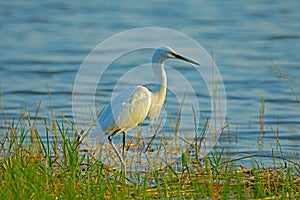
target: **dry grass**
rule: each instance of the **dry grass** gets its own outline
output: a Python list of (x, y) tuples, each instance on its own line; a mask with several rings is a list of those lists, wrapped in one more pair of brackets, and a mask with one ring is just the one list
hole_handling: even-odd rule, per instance
[[(46, 119), (42, 119), (45, 128), (43, 133), (39, 133), (35, 126), (38, 120), (37, 113), (32, 118), (26, 111), (17, 122), (12, 122), (10, 127), (5, 131), (0, 143), (0, 172), (1, 180), (0, 199), (7, 199), (129, 199), (193, 198), (230, 199), (268, 198), (295, 199), (300, 198), (300, 163), (278, 156), (270, 157), (283, 164), (273, 169), (261, 169), (256, 158), (263, 155), (250, 155), (230, 160), (224, 160), (223, 153), (215, 151), (200, 160), (181, 151), (181, 160), (177, 162), (161, 160), (165, 164), (160, 168), (145, 170), (129, 170), (127, 183), (122, 182), (122, 171), (104, 164), (104, 160), (87, 152), (79, 152), (77, 137), (66, 137), (69, 133), (74, 131), (69, 123), (52, 121), (47, 124)], [(256, 164), (253, 168), (246, 168), (239, 164), (239, 160), (252, 158)], [(21, 126), (21, 120), (27, 120), (28, 127)], [(186, 145), (191, 149), (196, 145)], [(41, 134), (46, 136), (43, 140)]]

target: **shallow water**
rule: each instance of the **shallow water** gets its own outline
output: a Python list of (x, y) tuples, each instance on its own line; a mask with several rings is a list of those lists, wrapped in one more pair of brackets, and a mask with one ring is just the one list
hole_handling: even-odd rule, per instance
[[(112, 35), (132, 28), (148, 26), (157, 26), (173, 29), (188, 35), (201, 44), (209, 53), (212, 48), (215, 61), (222, 76), (226, 90), (227, 102), (226, 114), (230, 128), (230, 132), (225, 128), (216, 147), (223, 148), (230, 154), (242, 153), (249, 154), (254, 153), (271, 154), (273, 148), (276, 155), (280, 155), (279, 147), (269, 126), (279, 130), (279, 139), (284, 155), (299, 159), (300, 141), (300, 104), (296, 102), (295, 98), (283, 80), (272, 66), (271, 60), (280, 67), (297, 93), (300, 94), (299, 67), (300, 56), (299, 52), (300, 48), (299, 1), (252, 1), (241, 3), (233, 2), (211, 3), (198, 1), (165, 3), (159, 2), (147, 2), (131, 4), (124, 2), (106, 3), (94, 1), (86, 5), (71, 1), (63, 2), (58, 1), (44, 2), (0, 1), (0, 79), (2, 107), (5, 113), (0, 114), (0, 127), (7, 128), (7, 123), (17, 119), (22, 112), (27, 109), (34, 115), (36, 105), (41, 101), (40, 116), (49, 117), (50, 102), (48, 95), (48, 87), (51, 94), (51, 105), (59, 120), (62, 113), (72, 120), (72, 86), (78, 70), (83, 60), (95, 46)], [(130, 69), (131, 64), (138, 65), (150, 60), (151, 51), (140, 51), (120, 58), (114, 65), (121, 64), (125, 67), (117, 67), (108, 72), (98, 90), (97, 104), (103, 105), (108, 102), (118, 77)], [(200, 84), (197, 94), (201, 102), (201, 121), (199, 126), (203, 125), (205, 118), (211, 115), (210, 97)], [(258, 142), (259, 128), (259, 113), (262, 95), (265, 100), (265, 133), (261, 134)], [(188, 77), (192, 83), (199, 83), (193, 72), (183, 67), (181, 63), (172, 62), (168, 63)], [(170, 91), (167, 97), (166, 103), (175, 112), (178, 101)], [(180, 89), (180, 84), (170, 78), (169, 84)], [(122, 85), (129, 86), (131, 82), (125, 80)], [(142, 74), (136, 81), (145, 79)], [(188, 49), (176, 49), (179, 53)], [(106, 55), (113, 53), (107, 50)], [(238, 135), (236, 140), (236, 131)]]

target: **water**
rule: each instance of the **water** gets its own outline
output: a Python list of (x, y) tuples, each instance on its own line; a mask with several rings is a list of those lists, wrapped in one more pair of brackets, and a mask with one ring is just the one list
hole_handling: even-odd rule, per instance
[[(232, 137), (232, 143), (227, 129), (223, 133), (218, 144), (218, 148), (223, 148), (230, 154), (244, 153), (248, 154), (255, 153), (271, 154), (272, 149), (279, 155), (279, 149), (273, 134), (268, 125), (279, 130), (279, 139), (283, 154), (299, 160), (300, 140), (300, 106), (286, 84), (271, 66), (271, 61), (277, 64), (284, 73), (297, 93), (300, 94), (299, 65), (300, 57), (299, 53), (300, 48), (299, 1), (251, 1), (242, 3), (234, 2), (207, 2), (197, 1), (164, 3), (160, 2), (136, 2), (132, 4), (122, 1), (107, 3), (95, 1), (84, 4), (71, 1), (60, 2), (60, 1), (43, 2), (4, 1), (0, 2), (0, 84), (2, 93), (1, 100), (5, 114), (0, 114), (0, 126), (6, 128), (8, 122), (18, 119), (20, 113), (27, 109), (34, 114), (36, 105), (41, 101), (40, 116), (49, 117), (49, 104), (48, 87), (51, 94), (51, 105), (60, 120), (60, 112), (72, 119), (72, 85), (82, 61), (97, 44), (114, 34), (133, 28), (148, 26), (158, 26), (172, 29), (185, 33), (203, 45), (209, 52), (212, 47), (214, 58), (222, 76), (226, 88), (227, 102), (227, 115)], [(262, 95), (265, 99), (266, 108), (265, 115), (265, 131), (258, 142), (259, 124), (259, 113)], [(114, 83), (108, 81), (103, 89), (100, 103), (108, 102)], [(133, 54), (125, 64), (128, 68), (133, 61), (138, 62), (148, 58), (149, 54), (145, 52), (145, 57), (139, 58)], [(209, 95), (199, 91), (203, 103), (209, 101)], [(171, 105), (175, 98), (170, 94), (167, 98), (167, 103)], [(117, 71), (110, 76), (122, 75), (122, 71)], [(238, 129), (238, 141), (235, 140), (236, 129)], [(192, 74), (189, 70), (182, 73)]]

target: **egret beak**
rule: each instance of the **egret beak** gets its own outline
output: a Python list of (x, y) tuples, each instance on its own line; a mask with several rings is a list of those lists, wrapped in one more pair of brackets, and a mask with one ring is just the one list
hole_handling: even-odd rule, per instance
[(174, 53), (172, 53), (173, 56), (178, 59), (191, 63), (195, 65), (201, 66), (200, 65), (200, 64), (190, 59), (184, 57), (178, 54)]

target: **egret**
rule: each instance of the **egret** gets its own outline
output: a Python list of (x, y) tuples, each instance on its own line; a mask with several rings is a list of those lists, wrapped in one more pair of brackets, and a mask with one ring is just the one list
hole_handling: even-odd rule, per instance
[[(178, 54), (169, 47), (159, 47), (154, 53), (152, 59), (152, 68), (158, 84), (151, 92), (145, 86), (138, 86), (130, 88), (119, 93), (102, 112), (98, 120), (98, 128), (91, 133), (91, 137), (95, 137), (101, 135), (107, 135), (109, 143), (115, 152), (121, 163), (125, 174), (126, 173), (124, 157), (126, 132), (141, 123), (148, 115), (151, 121), (157, 119), (160, 112), (166, 96), (167, 82), (167, 76), (164, 67), (164, 61), (171, 58), (178, 59), (197, 65), (201, 65), (199, 63), (184, 57)], [(119, 133), (123, 133), (122, 157), (113, 143), (112, 138)]]

